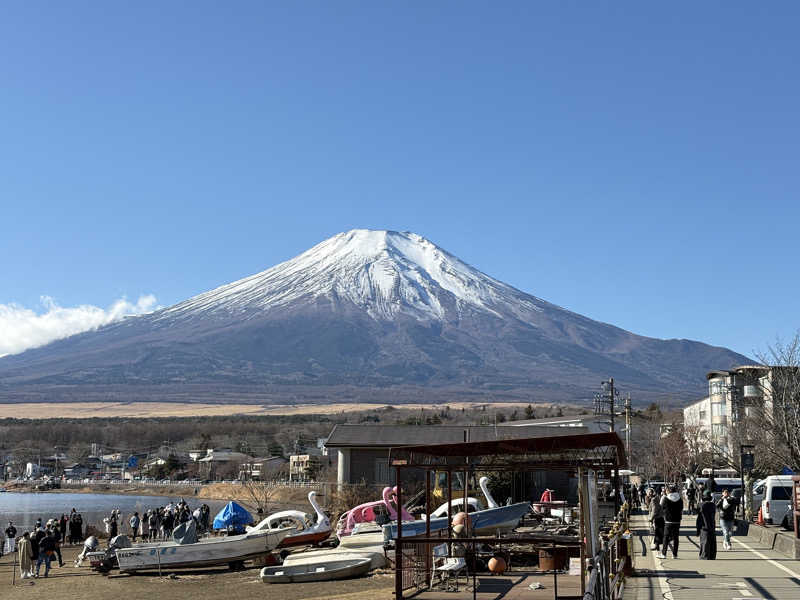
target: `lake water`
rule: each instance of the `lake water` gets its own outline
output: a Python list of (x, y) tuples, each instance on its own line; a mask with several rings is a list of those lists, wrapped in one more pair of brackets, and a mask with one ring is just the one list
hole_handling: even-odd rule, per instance
[[(192, 496), (141, 496), (122, 494), (58, 493), (25, 493), (8, 492), (0, 494), (0, 532), (6, 528), (8, 521), (12, 521), (19, 532), (32, 529), (38, 517), (45, 523), (49, 518), (58, 518), (62, 513), (68, 515), (73, 507), (82, 515), (84, 526), (88, 524), (100, 527), (103, 519), (114, 509), (120, 509), (123, 524), (127, 523), (128, 518), (135, 512), (141, 514), (148, 509), (163, 506), (171, 502), (177, 502), (183, 497), (192, 509), (204, 503), (209, 505), (212, 517), (228, 502), (217, 500), (200, 499)], [(124, 526), (120, 530), (126, 530)]]

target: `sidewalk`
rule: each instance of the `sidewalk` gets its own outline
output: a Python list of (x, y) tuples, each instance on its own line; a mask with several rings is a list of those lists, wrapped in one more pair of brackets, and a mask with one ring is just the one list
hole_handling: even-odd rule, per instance
[(678, 558), (673, 560), (669, 551), (667, 559), (657, 559), (650, 549), (651, 540), (645, 515), (633, 515), (631, 519), (631, 530), (633, 535), (636, 575), (626, 579), (623, 600), (742, 600), (800, 600), (800, 561), (790, 559), (762, 546), (759, 542), (748, 538), (733, 537), (733, 550), (723, 551), (721, 533), (717, 528), (718, 555), (715, 561), (698, 560), (699, 548), (694, 515), (684, 515), (681, 530)]

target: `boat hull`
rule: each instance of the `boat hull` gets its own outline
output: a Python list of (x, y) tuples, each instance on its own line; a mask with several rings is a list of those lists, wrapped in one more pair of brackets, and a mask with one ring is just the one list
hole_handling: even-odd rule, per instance
[[(476, 535), (489, 535), (499, 532), (509, 531), (516, 527), (524, 515), (531, 510), (530, 504), (525, 502), (474, 512), (469, 515), (472, 532)], [(423, 520), (402, 523), (402, 538), (410, 538), (425, 535), (427, 523)], [(430, 532), (436, 532), (448, 528), (449, 522), (447, 517), (430, 519)], [(390, 538), (397, 539), (397, 524), (384, 525), (384, 536)]]
[(286, 537), (278, 544), (277, 548), (283, 548), (318, 544), (330, 538), (331, 530), (326, 531), (307, 533), (301, 532), (297, 534), (290, 535)]
[(324, 561), (306, 564), (291, 566), (267, 567), (261, 570), (260, 577), (264, 583), (293, 583), (334, 580), (360, 576), (368, 572), (372, 566), (369, 557), (356, 559), (333, 561)]
[(292, 530), (268, 532), (255, 532), (242, 535), (202, 540), (192, 544), (178, 544), (174, 542), (166, 542), (158, 544), (143, 544), (116, 550), (116, 557), (121, 572), (129, 572), (169, 568), (197, 568), (242, 561), (262, 556), (274, 549)]

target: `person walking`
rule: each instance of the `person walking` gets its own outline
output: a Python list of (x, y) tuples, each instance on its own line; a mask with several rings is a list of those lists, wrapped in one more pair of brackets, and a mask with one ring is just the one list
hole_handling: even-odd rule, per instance
[(716, 535), (716, 522), (715, 517), (716, 509), (712, 499), (712, 495), (710, 491), (705, 491), (703, 495), (703, 501), (698, 512), (696, 523), (696, 529), (699, 540), (699, 558), (706, 560), (715, 560), (717, 552)]
[(666, 558), (666, 551), (672, 541), (672, 552), (673, 558), (677, 558), (679, 542), (680, 526), (683, 510), (683, 501), (675, 483), (669, 486), (669, 493), (661, 498), (660, 502), (664, 512), (665, 530), (663, 548), (659, 558)]
[(58, 528), (58, 522), (56, 521), (52, 530), (52, 535), (54, 547), (54, 551), (55, 555), (58, 559), (60, 569), (64, 565), (63, 559), (61, 551), (61, 542), (62, 536), (60, 531)]
[(44, 535), (44, 531), (40, 528), (36, 530), (30, 536), (31, 555), (33, 560), (38, 559), (40, 546), (40, 541)]
[(48, 532), (39, 540), (39, 552), (36, 564), (34, 577), (38, 578), (40, 575), (40, 567), (43, 562), (45, 565), (45, 570), (44, 577), (47, 578), (51, 567), (51, 559), (55, 552), (54, 538), (52, 536), (52, 532)]
[(731, 537), (735, 524), (735, 514), (740, 500), (731, 496), (728, 489), (723, 489), (721, 499), (717, 502), (716, 507), (720, 512), (720, 524), (723, 535), (723, 548), (726, 550), (731, 550)]
[(647, 493), (649, 505), (649, 513), (648, 517), (653, 538), (650, 548), (660, 554), (660, 549), (663, 542), (664, 530), (664, 521), (663, 510), (660, 504), (656, 498), (654, 490), (650, 488)]
[(25, 579), (33, 577), (33, 553), (31, 541), (29, 532), (25, 532), (22, 537), (18, 540), (17, 548), (18, 552), (21, 578)]
[(686, 490), (686, 496), (688, 507), (687, 507), (689, 515), (695, 514), (696, 506), (696, 501), (697, 495), (696, 490), (693, 484), (690, 481)]

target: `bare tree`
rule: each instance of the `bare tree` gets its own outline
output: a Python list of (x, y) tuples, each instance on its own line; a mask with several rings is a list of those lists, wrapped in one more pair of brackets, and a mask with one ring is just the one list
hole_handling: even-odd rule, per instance
[(778, 463), (789, 466), (794, 469), (800, 468), (800, 332), (798, 332), (789, 343), (777, 341), (775, 345), (770, 347), (767, 354), (758, 358), (764, 363), (770, 366), (769, 375), (761, 380), (763, 400), (755, 413), (760, 425), (765, 427), (773, 441), (769, 450)]
[(272, 504), (276, 502), (276, 498), (279, 487), (275, 485), (265, 482), (248, 479), (242, 482), (242, 493), (245, 498), (256, 507), (258, 514), (267, 514), (273, 510)]

